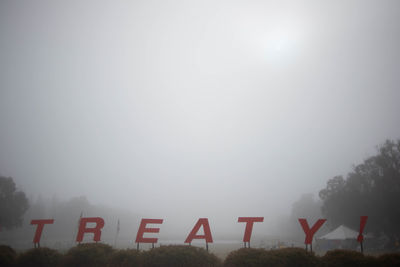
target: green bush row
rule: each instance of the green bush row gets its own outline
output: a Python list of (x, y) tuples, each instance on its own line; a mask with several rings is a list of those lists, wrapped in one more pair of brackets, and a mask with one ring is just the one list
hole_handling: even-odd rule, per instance
[(358, 252), (345, 250), (335, 250), (327, 252), (324, 256), (320, 257), (299, 248), (288, 248), (276, 250), (269, 250), (249, 248), (244, 248), (231, 252), (223, 262), (214, 255), (201, 248), (190, 246), (164, 246), (146, 251), (138, 251), (133, 249), (119, 250), (115, 250), (109, 245), (91, 243), (93, 244), (81, 244), (72, 248), (64, 254), (49, 248), (42, 248), (32, 249), (22, 253), (18, 254), (11, 248), (7, 246), (0, 246), (0, 266), (26, 267), (38, 267), (42, 266), (61, 267), (71, 266), (78, 267), (89, 267), (93, 266), (100, 267), (123, 267), (138, 266), (142, 267), (165, 266), (183, 266), (187, 267), (196, 266), (224, 266), (229, 267), (244, 266), (248, 267), (269, 266), (290, 267), (315, 266), (320, 267), (345, 266), (400, 266), (400, 253), (385, 254), (378, 257), (366, 256)]
[(222, 266), (221, 260), (204, 249), (192, 246), (164, 246), (152, 249), (148, 251), (138, 251), (133, 249), (117, 250), (108, 245), (99, 243), (90, 243), (86, 244), (80, 244), (70, 249), (64, 255), (53, 249), (47, 248), (37, 248), (31, 249), (18, 255), (13, 249), (7, 246), (0, 246), (0, 266), (27, 267), (123, 267), (137, 266), (142, 267), (165, 266), (186, 266), (190, 267), (215, 266)]
[(359, 252), (347, 250), (337, 250), (329, 251), (322, 257), (317, 256), (300, 248), (288, 248), (276, 250), (252, 249), (243, 248), (232, 252), (228, 255), (224, 262), (224, 266), (229, 267), (243, 266), (252, 267), (259, 267), (263, 266), (274, 267), (304, 267), (308, 266), (325, 267), (353, 267), (357, 266), (366, 267), (372, 266), (385, 267), (400, 266), (400, 253), (395, 253), (385, 254), (378, 257), (366, 256)]

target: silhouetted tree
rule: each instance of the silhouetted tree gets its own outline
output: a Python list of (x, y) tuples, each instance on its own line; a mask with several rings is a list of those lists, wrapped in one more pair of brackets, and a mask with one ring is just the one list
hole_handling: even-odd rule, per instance
[(4, 177), (0, 176), (0, 228), (11, 229), (11, 228), (21, 226), (22, 222), (23, 215), (28, 208), (28, 201), (26, 197), (24, 192), (18, 191), (16, 189), (16, 185), (11, 177)]
[(343, 223), (358, 230), (360, 215), (368, 215), (369, 219), (367, 225), (367, 229), (376, 233), (384, 233), (393, 240), (400, 238), (400, 148), (400, 140), (394, 141), (387, 140), (384, 144), (379, 147), (378, 154), (367, 159), (361, 164), (354, 167), (353, 171), (348, 174), (346, 179), (340, 176), (337, 176), (329, 180), (325, 189), (321, 190), (319, 194), (323, 202), (322, 211), (333, 227)]

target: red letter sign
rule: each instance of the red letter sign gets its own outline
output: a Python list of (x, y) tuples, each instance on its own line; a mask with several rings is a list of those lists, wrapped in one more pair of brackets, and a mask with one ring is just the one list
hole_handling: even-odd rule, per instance
[(238, 220), (238, 222), (246, 222), (246, 226), (244, 235), (243, 240), (243, 242), (250, 242), (250, 240), (252, 232), (254, 222), (263, 222), (264, 218), (265, 217), (239, 217)]
[(361, 243), (362, 241), (363, 243), (364, 236), (363, 238), (363, 233), (368, 217), (369, 216), (361, 216), (360, 219), (360, 228), (358, 238), (357, 236), (357, 241)]
[[(104, 226), (104, 221), (102, 218), (98, 217), (92, 217), (90, 218), (81, 218), (80, 221), (79, 229), (78, 234), (76, 240), (78, 242), (82, 242), (84, 234), (85, 233), (92, 233), (95, 235), (94, 236), (93, 240), (97, 242), (98, 241), (100, 241), (101, 234), (101, 230)], [(94, 223), (97, 225), (93, 228), (86, 228), (86, 223)]]
[[(200, 218), (188, 236), (185, 241), (185, 243), (191, 243), (193, 239), (205, 239), (207, 243), (213, 243), (213, 241), (209, 225), (208, 219), (206, 218)], [(201, 226), (203, 226), (204, 234), (205, 235), (196, 235), (199, 230)]]
[(307, 220), (302, 218), (300, 218), (298, 219), (306, 235), (305, 240), (305, 244), (310, 244), (312, 243), (312, 239), (314, 235), (318, 230), (324, 223), (327, 220), (325, 219), (319, 219), (310, 230)]
[(137, 233), (136, 240), (135, 242), (138, 243), (157, 243), (158, 239), (156, 238), (144, 238), (143, 235), (145, 233), (159, 233), (160, 229), (158, 228), (146, 228), (146, 225), (149, 224), (161, 224), (163, 223), (163, 219), (142, 219), (140, 224), (139, 229)]
[(42, 232), (43, 229), (45, 224), (52, 224), (54, 223), (54, 219), (43, 219), (39, 220), (33, 220), (31, 221), (31, 225), (37, 225), (37, 226), (35, 234), (33, 241), (34, 244), (39, 243), (40, 243), (41, 236)]

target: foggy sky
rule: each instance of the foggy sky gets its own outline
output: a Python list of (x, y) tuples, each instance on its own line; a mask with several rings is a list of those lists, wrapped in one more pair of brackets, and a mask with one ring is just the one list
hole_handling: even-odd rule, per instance
[(91, 202), (123, 208), (160, 217), (174, 216), (211, 217), (263, 216), (288, 213), (292, 203), (304, 193), (317, 193), (333, 175), (344, 175), (351, 170), (351, 166), (374, 154), (378, 145), (388, 139), (400, 138), (400, 52), (400, 1), (107, 1), (12, 1), (0, 0), (0, 175), (13, 177), (19, 187), (30, 196), (57, 196), (64, 198), (86, 195)]

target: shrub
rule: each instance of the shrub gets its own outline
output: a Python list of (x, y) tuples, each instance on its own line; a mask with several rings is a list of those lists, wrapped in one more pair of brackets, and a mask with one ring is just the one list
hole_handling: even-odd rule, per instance
[(385, 266), (389, 267), (396, 266), (400, 266), (400, 253), (390, 253), (382, 255), (377, 259), (378, 264), (381, 266)]
[[(377, 258), (373, 256), (369, 256), (367, 255), (365, 256), (364, 257), (364, 263), (363, 263), (365, 267), (372, 267), (379, 266), (379, 263)], [(400, 265), (395, 265), (398, 266)]]
[(16, 253), (11, 247), (4, 245), (0, 245), (0, 266), (9, 267), (7, 266), (12, 266), (15, 264), (16, 260)]
[(255, 267), (260, 266), (276, 266), (281, 263), (281, 259), (272, 254), (268, 254), (266, 250), (262, 249), (248, 248), (243, 248), (232, 252), (228, 254), (227, 258), (225, 259), (224, 266), (230, 267), (243, 266)]
[(314, 254), (306, 252), (304, 249), (296, 248), (288, 248), (276, 250), (272, 250), (268, 251), (263, 249), (243, 248), (238, 250), (231, 252), (226, 259), (224, 265), (228, 267), (245, 266), (257, 267), (258, 266), (270, 266), (272, 267), (277, 266), (281, 267), (282, 266), (288, 267), (295, 266), (317, 266), (320, 261)]
[(321, 258), (325, 266), (329, 267), (334, 266), (341, 266), (345, 267), (347, 266), (351, 267), (356, 266), (376, 266), (377, 263), (375, 258), (369, 256), (365, 257), (362, 253), (356, 251), (346, 250), (332, 250), (334, 251), (329, 251)]
[(86, 243), (84, 244), (80, 244), (72, 248), (68, 251), (64, 257), (63, 265), (66, 267), (72, 266), (77, 267), (92, 267), (90, 266), (96, 267), (107, 266), (107, 263), (113, 251), (112, 247), (108, 245), (99, 243)]
[(27, 251), (19, 255), (17, 259), (17, 265), (23, 267), (51, 267), (60, 266), (62, 255), (57, 251), (53, 249), (42, 247), (44, 248), (34, 248)]
[(314, 254), (314, 253), (307, 252), (307, 251), (301, 248), (286, 248), (282, 249), (270, 251), (269, 250), (268, 254), (271, 254), (281, 259), (283, 266), (288, 267), (302, 267), (315, 266), (320, 265), (320, 260)]
[(108, 267), (127, 267), (142, 266), (142, 255), (139, 251), (132, 249), (128, 249), (126, 250), (122, 250), (114, 251), (110, 257), (108, 263)]
[(158, 248), (152, 249), (143, 253), (143, 265), (147, 267), (160, 266), (172, 266), (177, 267), (181, 266), (190, 267), (215, 266), (220, 266), (221, 264), (219, 259), (215, 255), (208, 253), (205, 249), (192, 246), (163, 246)]

